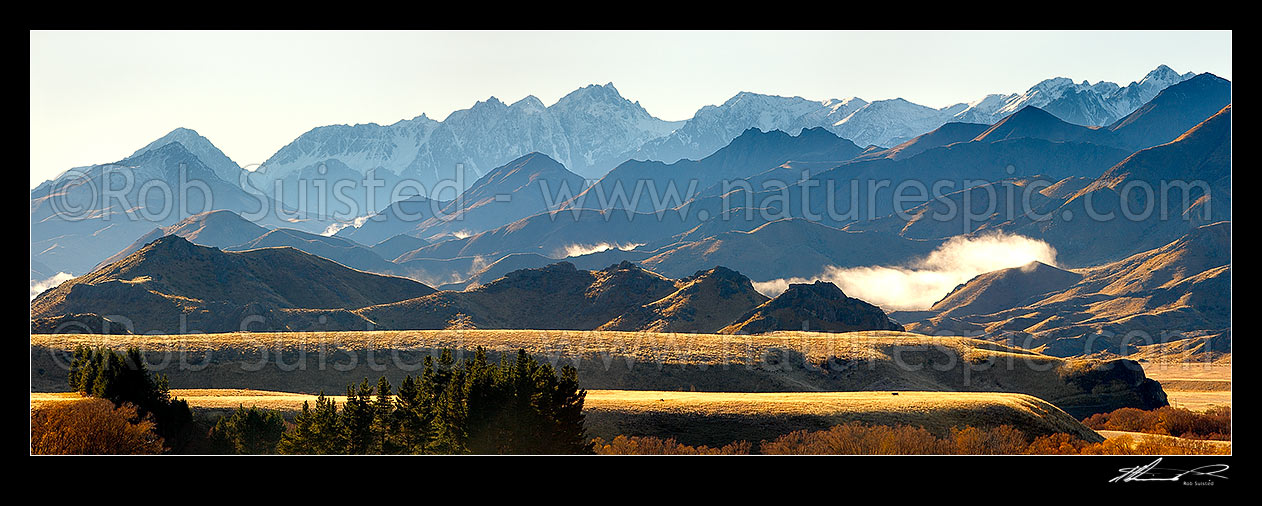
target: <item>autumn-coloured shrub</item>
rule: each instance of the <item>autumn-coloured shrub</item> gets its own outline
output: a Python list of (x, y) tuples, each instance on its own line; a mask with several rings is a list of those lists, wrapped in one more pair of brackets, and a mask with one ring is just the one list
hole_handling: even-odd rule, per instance
[(1138, 438), (1127, 435), (1121, 435), (1096, 444), (1085, 445), (1078, 454), (1087, 455), (1209, 455), (1230, 454), (1230, 445), (1216, 445), (1206, 441), (1182, 439), (1157, 435), (1146, 435)]
[(1084, 449), (1091, 444), (1080, 438), (1064, 433), (1057, 433), (1055, 434), (1039, 437), (1030, 443), (1023, 453), (1029, 455), (1075, 455), (1082, 454)]
[(157, 454), (163, 452), (163, 439), (154, 432), (154, 424), (150, 419), (140, 419), (134, 406), (126, 404), (116, 408), (109, 400), (95, 398), (56, 404), (52, 406), (31, 410), (31, 450), (32, 454), (57, 455), (88, 455), (97, 454), (120, 455)]
[(673, 438), (663, 439), (651, 437), (643, 437), (619, 435), (611, 441), (607, 442), (600, 438), (596, 438), (593, 442), (595, 453), (602, 455), (747, 455), (751, 453), (752, 445), (746, 441), (740, 441), (717, 448), (712, 448), (704, 445), (695, 447), (680, 444)]
[(1122, 408), (1109, 413), (1097, 414), (1084, 419), (1083, 423), (1094, 430), (1111, 430), (1165, 435), (1191, 439), (1220, 440), (1231, 440), (1231, 410), (1229, 406), (1213, 406), (1205, 412), (1197, 412), (1182, 408), (1166, 406), (1153, 410), (1141, 410), (1134, 408)]
[(944, 453), (962, 455), (971, 455), (994, 454), (1004, 455), (1024, 453), (1029, 446), (1029, 441), (1024, 433), (1010, 426), (1003, 425), (989, 429), (980, 429), (976, 427), (952, 428), (950, 434), (944, 441), (947, 446)]
[[(940, 438), (922, 428), (903, 425), (866, 425), (857, 421), (818, 431), (802, 430), (783, 435), (771, 441), (761, 441), (759, 453), (773, 455), (944, 455), (1008, 454), (1017, 455), (1144, 455), (1230, 454), (1230, 445), (1156, 435), (1137, 437), (1123, 435), (1097, 443), (1092, 443), (1070, 434), (1060, 433), (1029, 439), (1023, 432), (1010, 426), (1002, 426), (985, 429), (974, 427), (956, 427)], [(609, 443), (598, 438), (594, 441), (596, 453), (604, 455), (706, 455), (751, 453), (751, 446), (745, 441), (720, 448), (692, 447), (680, 444), (674, 439), (619, 436)]]
[(923, 428), (906, 426), (865, 425), (857, 422), (852, 422), (821, 431), (796, 431), (780, 437), (773, 441), (762, 443), (760, 449), (763, 454), (793, 455), (829, 454), (836, 455), (891, 455), (932, 454), (941, 453), (944, 444)]

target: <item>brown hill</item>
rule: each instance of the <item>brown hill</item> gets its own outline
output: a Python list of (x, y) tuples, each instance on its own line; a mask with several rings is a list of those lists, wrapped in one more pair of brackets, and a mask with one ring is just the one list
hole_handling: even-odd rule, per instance
[[(1007, 309), (995, 310), (1002, 298), (990, 298), (996, 303), (977, 307), (957, 306), (947, 314), (938, 315), (907, 325), (908, 330), (924, 333), (958, 332), (972, 336), (984, 333), (1034, 347), (1044, 353), (1060, 356), (1090, 355), (1100, 353), (1125, 356), (1154, 345), (1165, 345), (1185, 339), (1207, 338), (1217, 343), (1229, 342), (1231, 319), (1231, 222), (1221, 222), (1200, 227), (1167, 245), (1100, 266), (1076, 271), (1082, 278), (1066, 288), (1028, 298), (1024, 302), (1013, 299)], [(1226, 347), (1220, 345), (1203, 350), (1220, 355)], [(950, 309), (945, 300), (934, 307)], [(1058, 274), (1062, 282), (1069, 276)]]
[(1231, 219), (1231, 107), (1228, 106), (1171, 142), (1136, 152), (1115, 165), (1056, 208), (1039, 213), (1049, 217), (1043, 220), (1021, 217), (1003, 228), (1007, 231), (1045, 240), (1058, 249), (1058, 261), (1071, 266), (1097, 265), (1161, 246), (1175, 240), (1199, 226)]
[(264, 248), (289, 247), (345, 265), (354, 269), (386, 275), (396, 274), (398, 270), (397, 265), (383, 258), (371, 249), (350, 240), (339, 237), (329, 237), (286, 228), (277, 228), (246, 242), (223, 248), (227, 251), (240, 251)]
[(594, 329), (629, 311), (662, 298), (676, 290), (674, 281), (625, 262), (599, 271), (578, 270), (570, 262), (562, 262), (539, 268), (514, 271), (499, 279), (463, 292), (446, 291), (415, 299), (364, 308), (356, 312), (386, 328), (405, 329), (440, 329), (454, 326), (453, 322), (478, 328), (520, 329)]
[(216, 210), (190, 216), (170, 226), (157, 228), (141, 237), (126, 248), (98, 264), (93, 270), (97, 269), (121, 260), (148, 244), (165, 236), (176, 235), (196, 244), (213, 247), (226, 248), (251, 241), (267, 233), (268, 229), (254, 223), (229, 210)]
[(930, 310), (944, 316), (959, 314), (986, 314), (1022, 305), (1039, 299), (1029, 300), (1032, 298), (1063, 290), (1083, 279), (1081, 274), (1059, 269), (1035, 260), (1027, 265), (984, 273), (959, 286), (942, 299), (933, 305)]
[(706, 271), (699, 271), (692, 276), (678, 281), (679, 289), (669, 295), (649, 304), (633, 309), (601, 326), (596, 330), (617, 330), (663, 332), (712, 333), (722, 328), (750, 310), (766, 302), (768, 298), (755, 290), (750, 279), (739, 273), (720, 266)]
[(747, 333), (755, 334), (776, 331), (789, 330), (841, 332), (872, 330), (903, 330), (902, 326), (888, 318), (880, 308), (858, 299), (848, 297), (833, 283), (820, 281), (810, 284), (791, 284), (785, 292), (750, 311), (719, 331), (726, 334)]
[[(113, 321), (127, 321), (132, 332), (140, 332), (229, 331), (239, 330), (249, 316), (262, 316), (262, 322), (251, 318), (250, 329), (290, 329), (286, 320), (303, 316), (298, 310), (344, 310), (412, 298), (432, 293), (434, 289), (408, 279), (364, 273), (292, 248), (267, 248), (235, 253), (197, 245), (177, 236), (166, 236), (149, 244), (120, 261), (64, 283), (36, 297), (31, 303), (32, 320), (76, 313), (103, 315)], [(310, 316), (314, 320), (360, 321), (353, 313), (332, 313)]]

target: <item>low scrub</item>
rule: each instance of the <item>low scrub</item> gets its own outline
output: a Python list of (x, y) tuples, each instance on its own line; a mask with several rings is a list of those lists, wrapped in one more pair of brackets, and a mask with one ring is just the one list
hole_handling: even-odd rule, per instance
[(595, 453), (602, 455), (740, 455), (751, 454), (752, 444), (745, 441), (736, 442), (717, 448), (712, 448), (704, 445), (695, 447), (678, 443), (674, 438), (663, 439), (651, 437), (643, 437), (619, 435), (612, 440), (607, 442), (601, 438), (596, 438), (593, 442)]
[(1167, 406), (1152, 410), (1141, 410), (1133, 408), (1122, 408), (1109, 413), (1092, 415), (1082, 422), (1093, 430), (1108, 430), (1134, 432), (1171, 436), (1188, 439), (1231, 441), (1231, 408), (1227, 406), (1212, 406), (1205, 413)]
[[(759, 453), (773, 455), (1102, 455), (1183, 455), (1230, 454), (1230, 447), (1202, 441), (1180, 439), (1155, 435), (1138, 437), (1124, 435), (1098, 443), (1092, 443), (1064, 432), (1030, 439), (1022, 431), (1006, 425), (987, 429), (972, 427), (956, 427), (941, 438), (923, 428), (904, 425), (874, 425), (852, 422), (817, 431), (796, 431), (759, 445)], [(608, 442), (598, 438), (594, 443), (596, 453), (604, 455), (725, 455), (753, 453), (753, 445), (743, 441), (717, 448), (686, 446), (674, 440), (649, 437), (619, 436)]]
[(147, 417), (141, 417), (134, 406), (127, 404), (116, 407), (107, 399), (88, 399), (54, 404), (49, 406), (31, 410), (31, 453), (45, 455), (119, 455), (158, 454), (163, 452), (163, 439), (155, 433), (153, 421)]

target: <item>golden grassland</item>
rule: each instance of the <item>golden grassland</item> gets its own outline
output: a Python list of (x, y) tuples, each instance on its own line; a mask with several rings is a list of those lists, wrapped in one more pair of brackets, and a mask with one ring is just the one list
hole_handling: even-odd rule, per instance
[(756, 361), (772, 349), (792, 348), (811, 360), (820, 361), (835, 357), (860, 360), (878, 356), (884, 346), (932, 346), (953, 349), (967, 356), (980, 355), (1039, 360), (1058, 360), (1042, 354), (985, 341), (961, 337), (936, 337), (904, 332), (882, 331), (837, 333), (813, 332), (779, 332), (757, 335), (738, 335), (604, 331), (541, 330), (410, 330), (404, 331), (292, 332), (155, 335), (31, 334), (31, 345), (57, 349), (72, 349), (79, 345), (121, 348), (136, 346), (148, 351), (178, 350), (195, 352), (228, 348), (241, 349), (317, 349), (321, 347), (355, 350), (392, 348), (397, 349), (466, 349), (475, 345), (498, 351), (525, 349), (529, 354), (585, 358), (613, 354), (639, 361), (657, 361), (675, 364), (714, 365)]
[(904, 332), (881, 331), (841, 333), (787, 332), (753, 335), (544, 330), (452, 330), (424, 331), (300, 332), (167, 335), (126, 335), (64, 334), (31, 336), (32, 392), (67, 391), (68, 352), (81, 345), (121, 349), (135, 345), (146, 352), (152, 372), (168, 375), (172, 388), (237, 388), (306, 393), (344, 393), (347, 385), (384, 376), (396, 385), (407, 375), (419, 374), (425, 357), (437, 357), (438, 350), (451, 349), (466, 358), (478, 347), (488, 350), (491, 360), (520, 349), (553, 366), (574, 365), (582, 385), (590, 390), (648, 390), (722, 392), (814, 392), (917, 391), (1012, 392), (1036, 396), (1078, 417), (1113, 406), (1134, 405), (1138, 395), (1129, 382), (1133, 372), (1115, 370), (1123, 379), (1095, 383), (1097, 368), (1114, 365), (1095, 359), (1063, 359), (987, 341), (958, 337), (936, 337)]
[(1109, 440), (1119, 441), (1117, 440), (1129, 439), (1132, 447), (1146, 440), (1153, 440), (1161, 442), (1166, 442), (1184, 445), (1202, 445), (1221, 450), (1230, 451), (1232, 442), (1231, 441), (1209, 440), (1191, 439), (1165, 435), (1136, 432), (1108, 430), (1099, 430), (1097, 433)]
[(1155, 379), (1161, 383), (1171, 405), (1198, 411), (1203, 411), (1213, 405), (1232, 406), (1231, 375), (1232, 369), (1230, 363), (1188, 363), (1150, 362), (1143, 365), (1146, 376)]
[[(1105, 439), (1053, 405), (1032, 396), (1008, 393), (886, 391), (757, 393), (588, 390), (584, 408), (589, 436), (611, 439), (619, 435), (670, 437), (690, 445), (722, 445), (734, 442), (770, 440), (797, 430), (821, 430), (850, 421), (886, 425), (900, 424), (918, 426), (937, 434), (945, 434), (953, 427), (991, 428), (1007, 424), (1034, 436), (1067, 433), (1094, 443)], [(280, 410), (292, 417), (305, 402), (315, 404), (316, 395), (244, 389), (173, 389), (171, 395), (187, 401), (197, 411), (223, 413), (241, 406)], [(31, 393), (31, 409), (81, 399), (77, 393)], [(340, 405), (346, 401), (344, 396), (330, 396)]]

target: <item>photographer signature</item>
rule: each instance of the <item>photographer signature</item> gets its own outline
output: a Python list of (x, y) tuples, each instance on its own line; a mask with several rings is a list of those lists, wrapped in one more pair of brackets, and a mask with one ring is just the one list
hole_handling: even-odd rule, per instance
[(1225, 464), (1215, 464), (1207, 465), (1188, 470), (1184, 470), (1156, 467), (1163, 459), (1159, 458), (1151, 463), (1144, 466), (1125, 468), (1120, 469), (1122, 474), (1110, 480), (1109, 483), (1124, 482), (1149, 481), (1161, 482), (1166, 481), (1179, 481), (1184, 477), (1189, 475), (1227, 479), (1227, 477), (1218, 474), (1230, 468)]

